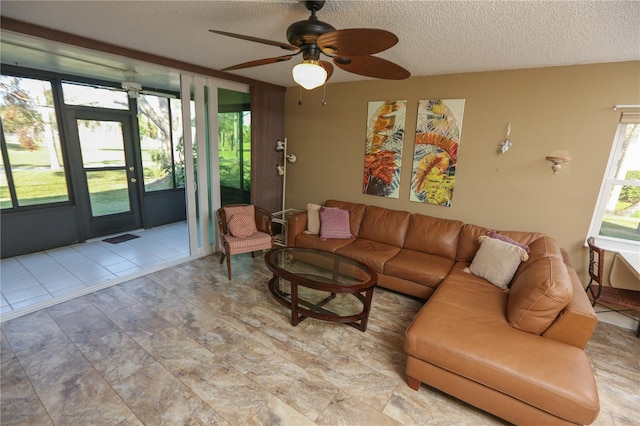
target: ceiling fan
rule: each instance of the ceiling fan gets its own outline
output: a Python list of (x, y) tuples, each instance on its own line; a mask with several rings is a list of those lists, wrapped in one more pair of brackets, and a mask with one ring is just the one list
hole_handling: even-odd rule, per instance
[(295, 52), (287, 55), (255, 60), (227, 67), (222, 71), (229, 71), (270, 64), (289, 60), (302, 53), (302, 62), (293, 68), (293, 80), (307, 90), (321, 86), (331, 77), (334, 68), (331, 63), (320, 59), (321, 54), (331, 58), (336, 66), (345, 71), (360, 75), (383, 79), (407, 79), (410, 75), (409, 71), (394, 63), (372, 55), (388, 49), (398, 42), (397, 36), (387, 30), (377, 29), (356, 28), (337, 30), (329, 24), (318, 19), (316, 14), (326, 3), (322, 1), (304, 1), (306, 8), (312, 13), (307, 20), (295, 22), (288, 27), (286, 34), (289, 44), (240, 34), (217, 30), (208, 31), (222, 35), (274, 46)]

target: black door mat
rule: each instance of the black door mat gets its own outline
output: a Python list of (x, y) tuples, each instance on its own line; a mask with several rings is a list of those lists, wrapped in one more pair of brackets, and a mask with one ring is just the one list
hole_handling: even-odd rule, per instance
[(128, 241), (134, 239), (139, 238), (139, 236), (138, 235), (130, 234), (123, 234), (118, 236), (105, 239), (102, 241), (107, 242), (112, 244), (116, 244)]

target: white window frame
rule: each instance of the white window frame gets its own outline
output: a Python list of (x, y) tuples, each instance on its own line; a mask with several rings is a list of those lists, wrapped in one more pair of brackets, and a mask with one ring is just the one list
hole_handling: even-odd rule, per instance
[(615, 175), (617, 167), (616, 163), (618, 159), (623, 145), (625, 132), (627, 125), (636, 124), (640, 123), (640, 112), (635, 112), (631, 113), (622, 113), (620, 122), (619, 122), (603, 179), (587, 237), (592, 236), (596, 237), (596, 244), (600, 247), (608, 251), (640, 253), (640, 242), (624, 239), (598, 235), (601, 227), (610, 193), (614, 185), (635, 186), (640, 186), (640, 181), (636, 180), (630, 180), (618, 179)]

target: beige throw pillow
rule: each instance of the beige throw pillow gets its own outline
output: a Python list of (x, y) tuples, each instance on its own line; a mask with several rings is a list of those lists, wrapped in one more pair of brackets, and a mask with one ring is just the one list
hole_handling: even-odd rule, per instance
[(321, 206), (317, 204), (308, 203), (307, 206), (307, 229), (304, 233), (316, 235), (320, 233), (320, 210)]
[(521, 262), (528, 259), (526, 251), (520, 247), (497, 239), (481, 236), (479, 240), (481, 241), (481, 245), (468, 270), (475, 275), (485, 279), (500, 288), (506, 290), (515, 273)]

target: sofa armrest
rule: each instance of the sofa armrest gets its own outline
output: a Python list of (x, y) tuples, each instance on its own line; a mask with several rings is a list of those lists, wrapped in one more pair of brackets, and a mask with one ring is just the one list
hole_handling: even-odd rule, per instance
[(295, 213), (289, 216), (287, 223), (287, 247), (295, 247), (296, 237), (301, 234), (306, 230), (307, 222), (307, 214), (306, 210), (301, 212)]
[(562, 254), (568, 271), (571, 278), (573, 289), (573, 295), (568, 305), (561, 311), (556, 319), (543, 334), (544, 337), (563, 342), (581, 349), (585, 347), (590, 338), (598, 320), (594, 310), (590, 302), (579, 278), (568, 257), (567, 253), (563, 249)]

